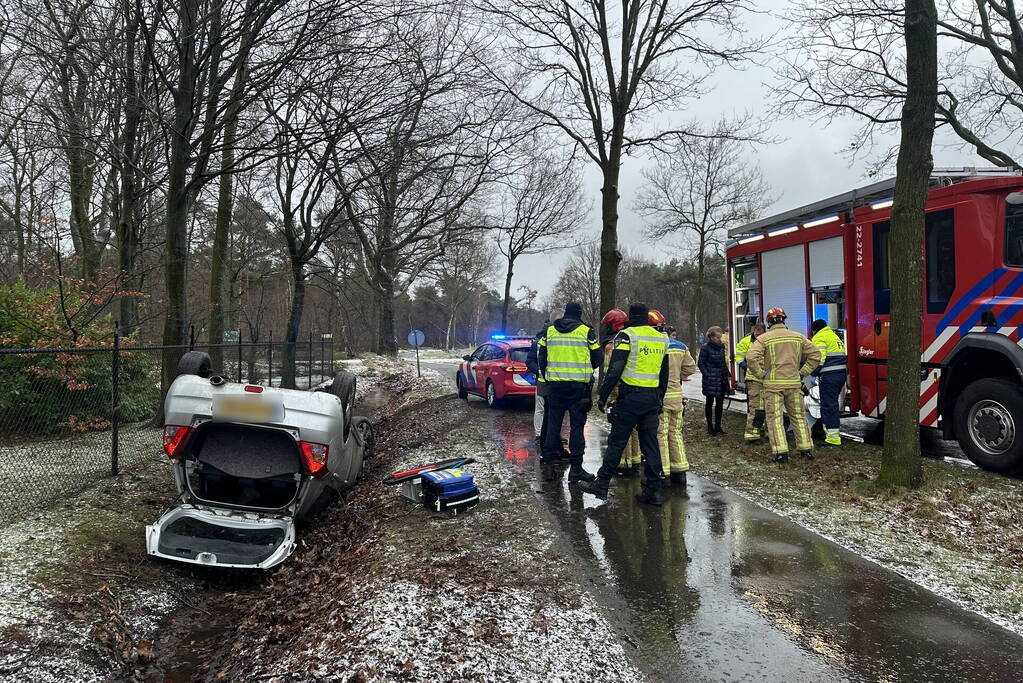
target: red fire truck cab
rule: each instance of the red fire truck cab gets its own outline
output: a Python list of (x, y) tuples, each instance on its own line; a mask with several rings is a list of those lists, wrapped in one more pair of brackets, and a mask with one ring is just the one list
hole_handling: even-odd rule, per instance
[[(921, 298), (922, 337), (919, 418), (921, 426), (940, 428), (945, 439), (956, 439), (970, 459), (983, 468), (1001, 472), (1023, 472), (1023, 176), (1009, 170), (943, 169), (934, 172), (926, 206), (924, 288)], [(749, 333), (751, 325), (770, 307), (782, 307), (787, 311), (789, 327), (808, 335), (812, 320), (822, 318), (846, 339), (849, 373), (849, 408), (866, 416), (885, 417), (891, 280), (900, 277), (900, 264), (889, 262), (888, 245), (893, 178), (737, 228), (728, 233), (729, 325), (733, 344)]]

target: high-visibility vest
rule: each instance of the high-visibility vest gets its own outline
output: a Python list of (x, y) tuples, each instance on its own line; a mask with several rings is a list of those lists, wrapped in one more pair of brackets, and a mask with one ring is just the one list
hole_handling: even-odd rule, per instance
[(738, 342), (736, 346), (734, 359), (738, 363), (745, 361), (745, 356), (749, 349), (752, 343), (752, 335), (747, 335)]
[(599, 348), (598, 342), (589, 340), (590, 327), (581, 324), (570, 332), (561, 333), (552, 324), (547, 330), (544, 338), (539, 341), (539, 345), (547, 347), (547, 362), (545, 376), (546, 381), (551, 382), (567, 381), (586, 382), (591, 381), (593, 370), (590, 352)]
[(818, 371), (820, 373), (836, 371), (843, 371), (847, 369), (847, 355), (845, 346), (840, 336), (829, 327), (824, 327), (814, 335), (811, 341), (821, 352), (821, 365)]
[[(628, 385), (639, 387), (658, 387), (659, 383), (661, 366), (668, 348), (668, 337), (650, 326), (625, 327), (622, 332), (627, 336), (629, 347), (629, 357), (621, 376), (621, 381)], [(623, 349), (624, 344), (616, 345), (616, 350)]]

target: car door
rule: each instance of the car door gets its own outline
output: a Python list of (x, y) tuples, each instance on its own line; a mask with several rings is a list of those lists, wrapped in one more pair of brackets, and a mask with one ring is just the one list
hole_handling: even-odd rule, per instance
[(476, 385), (480, 395), (485, 396), (486, 388), (486, 382), (493, 372), (495, 363), (494, 362), (498, 357), (503, 356), (503, 352), (495, 344), (486, 344), (481, 348), (482, 353), (476, 365)]
[(463, 374), (464, 386), (467, 392), (482, 395), (482, 389), (477, 386), (477, 367), (488, 344), (484, 344), (479, 347), (470, 355), (469, 359), (463, 362)]

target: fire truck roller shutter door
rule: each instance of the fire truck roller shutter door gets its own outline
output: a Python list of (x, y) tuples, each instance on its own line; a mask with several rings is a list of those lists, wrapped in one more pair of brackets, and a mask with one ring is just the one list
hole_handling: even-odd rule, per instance
[(820, 288), (841, 286), (845, 282), (844, 271), (842, 236), (811, 242), (809, 248), (810, 283), (812, 288)]
[(800, 244), (789, 247), (767, 251), (761, 254), (763, 302), (765, 309), (777, 307), (785, 310), (787, 314), (787, 327), (803, 334), (808, 333), (810, 323), (807, 307), (806, 267), (804, 255), (804, 246)]

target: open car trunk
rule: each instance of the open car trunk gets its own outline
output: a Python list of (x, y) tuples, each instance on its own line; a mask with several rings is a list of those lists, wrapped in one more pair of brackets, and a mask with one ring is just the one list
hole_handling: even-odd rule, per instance
[(183, 456), (185, 477), (189, 491), (196, 499), (205, 503), (248, 509), (279, 510), (290, 506), (298, 496), (303, 479), (300, 453), (295, 439), (282, 430), (227, 423), (207, 422), (196, 429)]
[(269, 517), (236, 511), (207, 509), (189, 505), (181, 505), (167, 512), (155, 523), (146, 527), (147, 553), (167, 559), (211, 566), (256, 569), (266, 569), (281, 563), (291, 555), (295, 548), (295, 529), (293, 517)]
[(147, 553), (158, 557), (208, 566), (266, 569), (283, 562), (295, 549), (294, 505), (301, 492), (303, 473), (297, 442), (284, 430), (210, 421), (199, 426), (189, 440), (181, 465), (191, 501), (173, 508), (146, 529)]

